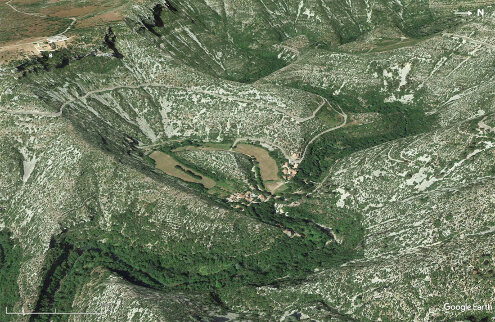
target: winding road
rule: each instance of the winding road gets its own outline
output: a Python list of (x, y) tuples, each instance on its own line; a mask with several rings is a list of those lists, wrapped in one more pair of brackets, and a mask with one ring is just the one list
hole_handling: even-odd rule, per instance
[[(19, 10), (14, 6), (10, 3), (14, 0), (10, 0), (5, 3), (5, 5), (9, 7), (16, 12), (26, 15), (38, 17), (43, 18), (50, 18), (49, 16), (36, 13), (24, 12)], [(73, 17), (66, 17), (68, 18), (63, 18), (66, 19), (71, 20), (71, 22), (67, 28), (63, 31), (54, 35), (48, 36), (44, 39), (57, 36), (61, 36), (68, 32), (73, 26), (76, 23), (77, 19)], [(0, 47), (1, 50), (3, 48), (16, 47), (33, 44), (36, 42), (26, 42), (28, 43), (24, 43), (11, 45)]]
[(109, 92), (120, 89), (133, 89), (152, 88), (154, 87), (159, 88), (174, 89), (203, 94), (226, 100), (250, 104), (270, 109), (291, 118), (297, 123), (303, 123), (315, 118), (317, 114), (321, 109), (328, 102), (325, 98), (321, 97), (322, 101), (316, 110), (314, 110), (310, 116), (303, 118), (290, 114), (285, 110), (272, 105), (267, 105), (251, 100), (218, 94), (217, 93), (188, 87), (175, 86), (157, 83), (145, 83), (137, 85), (129, 85), (113, 86), (101, 89), (90, 91), (85, 94), (63, 104), (58, 112), (49, 113), (47, 112), (25, 111), (4, 110), (0, 110), (0, 112), (12, 114), (27, 114), (40, 115), (48, 117), (59, 117), (63, 114), (63, 109), (68, 105), (80, 100), (82, 100), (94, 94)]
[(11, 9), (19, 13), (32, 16), (41, 17), (46, 18), (48, 16), (44, 15), (35, 13), (31, 13), (25, 12), (19, 10), (10, 3), (14, 0), (9, 0), (9, 1), (4, 4), (8, 6), (11, 8)]
[[(61, 117), (65, 107), (76, 102), (87, 98), (94, 94), (109, 92), (120, 89), (131, 89), (152, 88), (154, 87), (172, 89), (176, 89), (208, 95), (227, 100), (241, 102), (251, 104), (270, 109), (291, 118), (297, 123), (303, 123), (315, 118), (318, 113), (325, 104), (331, 105), (326, 98), (319, 96), (322, 100), (318, 107), (314, 110), (310, 116), (303, 118), (288, 113), (284, 110), (271, 105), (265, 105), (251, 100), (223, 95), (203, 90), (185, 87), (175, 86), (157, 83), (144, 83), (137, 85), (131, 85), (113, 86), (101, 89), (90, 91), (83, 95), (62, 104), (58, 112), (23, 111), (7, 110), (0, 110), (0, 113), (4, 113), (16, 115), (31, 115), (54, 118)], [(286, 151), (281, 147), (273, 143), (268, 142), (263, 139), (248, 137), (237, 138), (234, 143), (233, 146), (242, 141), (250, 141), (259, 142), (279, 149), (286, 158), (292, 163), (299, 163), (304, 159), (311, 144), (320, 137), (325, 134), (343, 127), (347, 124), (348, 116), (338, 104), (337, 106), (341, 110), (336, 112), (343, 117), (343, 122), (339, 125), (326, 130), (316, 135), (309, 141), (304, 150), (301, 158), (295, 159)], [(145, 146), (139, 146), (143, 149), (150, 148), (150, 144)], [(158, 146), (162, 144), (158, 143), (152, 146)]]
[[(341, 112), (337, 113), (343, 117), (343, 122), (339, 125), (326, 130), (314, 136), (306, 145), (301, 158), (295, 159), (291, 156), (281, 147), (273, 143), (268, 142), (262, 139), (251, 137), (247, 137), (237, 138), (234, 142), (232, 146), (234, 146), (240, 142), (244, 141), (248, 141), (259, 142), (276, 148), (281, 151), (285, 158), (292, 164), (301, 163), (305, 157), (308, 149), (311, 144), (315, 142), (318, 138), (327, 133), (334, 131), (343, 127), (347, 124), (348, 116), (342, 109), (337, 103), (337, 105)], [(330, 104), (327, 99), (323, 98), (325, 102), (316, 110), (319, 111), (322, 106), (326, 103)], [(315, 117), (317, 112), (313, 113), (313, 117)]]
[(495, 49), (495, 44), (487, 43), (489, 42), (477, 40), (465, 35), (450, 33), (445, 32), (441, 35), (456, 38), (463, 39), (470, 42), (484, 46), (489, 47), (487, 48)]

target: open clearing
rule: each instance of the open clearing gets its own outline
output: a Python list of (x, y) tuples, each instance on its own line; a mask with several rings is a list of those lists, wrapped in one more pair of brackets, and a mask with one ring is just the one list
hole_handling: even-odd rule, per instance
[(234, 150), (241, 153), (255, 158), (259, 165), (260, 171), (263, 181), (282, 181), (278, 176), (279, 169), (276, 162), (269, 154), (265, 149), (253, 145), (243, 144), (238, 144)]
[(41, 51), (36, 48), (36, 42), (45, 41), (50, 37), (70, 33), (69, 38), (76, 36), (74, 31), (101, 25), (106, 22), (122, 20), (121, 10), (123, 10), (124, 4), (114, 0), (91, 0), (80, 6), (74, 7), (72, 2), (53, 1), (47, 2), (40, 1), (0, 0), (0, 54), (0, 65), (12, 60), (32, 56), (39, 56)]
[(269, 155), (268, 151), (260, 147), (248, 144), (237, 144), (235, 148), (231, 149), (229, 145), (210, 144), (207, 146), (202, 146), (198, 147), (194, 146), (188, 146), (177, 148), (173, 152), (189, 150), (218, 151), (218, 150), (227, 151), (234, 151), (248, 156), (255, 159), (259, 167), (262, 181), (267, 191), (273, 194), (282, 187), (284, 186), (284, 181), (278, 176), (279, 170), (278, 166), (275, 160)]
[(24, 39), (41, 38), (50, 36), (61, 32), (70, 24), (70, 20), (66, 19), (56, 18), (26, 14), (18, 11), (16, 11), (9, 6), (7, 1), (3, 1), (0, 4), (0, 21), (2, 22), (0, 25), (0, 46), (13, 45), (25, 42)]
[[(150, 156), (156, 163), (156, 168), (164, 172), (169, 175), (176, 177), (187, 182), (196, 183), (202, 184), (205, 188), (209, 189), (215, 186), (216, 182), (209, 178), (203, 176), (199, 174), (193, 170), (189, 168), (184, 166), (169, 155), (159, 151), (156, 151), (150, 154)], [(194, 175), (202, 178), (199, 179), (185, 172), (185, 171), (190, 171)], [(181, 170), (181, 168), (185, 170)]]

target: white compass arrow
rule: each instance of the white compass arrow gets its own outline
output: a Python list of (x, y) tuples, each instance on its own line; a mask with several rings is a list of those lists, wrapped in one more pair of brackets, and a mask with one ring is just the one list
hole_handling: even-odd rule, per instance
[(473, 13), (470, 11), (466, 11), (468, 12), (455, 12), (456, 15), (466, 15), (471, 16)]

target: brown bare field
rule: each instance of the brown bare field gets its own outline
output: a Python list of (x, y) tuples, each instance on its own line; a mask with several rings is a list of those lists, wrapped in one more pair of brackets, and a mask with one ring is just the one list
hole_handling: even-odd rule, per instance
[(236, 151), (255, 158), (259, 165), (262, 178), (265, 181), (276, 181), (281, 179), (278, 176), (278, 167), (275, 160), (273, 159), (265, 149), (256, 146), (245, 144), (238, 144), (234, 150)]
[(58, 50), (62, 48), (66, 48), (71, 42), (74, 38), (70, 38), (64, 41), (54, 42), (55, 49), (49, 46), (45, 38), (39, 38), (35, 39), (29, 39), (32, 41), (28, 42), (19, 44), (9, 44), (0, 48), (0, 65), (8, 63), (10, 61), (17, 60), (24, 57), (41, 56), (41, 51), (49, 51)]
[(278, 176), (279, 169), (276, 162), (269, 154), (265, 149), (253, 145), (245, 144), (238, 144), (234, 150), (236, 151), (255, 158), (259, 165), (260, 173), (266, 189), (273, 194), (280, 188), (285, 184)]
[[(277, 163), (265, 149), (249, 144), (238, 144), (236, 148), (233, 151), (244, 154), (255, 159), (258, 163), (262, 180), (265, 187), (270, 193), (274, 193), (284, 186), (284, 182), (278, 175), (278, 171), (279, 169)], [(210, 144), (207, 146), (186, 146), (175, 149), (172, 152), (197, 150), (206, 151), (219, 151), (217, 150), (227, 151), (231, 150), (228, 145), (222, 144)]]
[(38, 53), (35, 48), (34, 44), (23, 44), (25, 45), (21, 45), (14, 47), (10, 47), (0, 48), (0, 65), (4, 64), (2, 63), (7, 63), (12, 60), (18, 60), (19, 58), (38, 55)]
[[(84, 6), (80, 6), (76, 3), (70, 2), (31, 0), (14, 0), (8, 6), (8, 0), (0, 0), (0, 65), (12, 60), (17, 60), (29, 56), (40, 55), (34, 43), (66, 31), (67, 37), (71, 38), (71, 32), (78, 29), (95, 27), (123, 19), (121, 12), (127, 4), (133, 3), (116, 0), (92, 0), (85, 2)], [(57, 46), (57, 48), (66, 47), (65, 46)], [(70, 26), (70, 30), (65, 30)]]
[(267, 190), (268, 191), (273, 194), (274, 193), (284, 186), (286, 184), (282, 181), (280, 180), (278, 181), (274, 181), (264, 182), (265, 187)]
[(100, 14), (81, 20), (78, 20), (75, 27), (78, 28), (85, 28), (95, 26), (102, 25), (109, 22), (115, 21), (119, 21), (123, 19), (123, 17), (120, 13), (113, 11), (112, 11)]
[[(239, 144), (232, 150), (256, 159), (259, 166), (261, 177), (266, 189), (271, 193), (273, 193), (285, 185), (283, 181), (278, 175), (279, 169), (276, 162), (265, 149), (257, 146), (246, 144)], [(209, 146), (200, 146), (202, 147), (189, 146), (177, 148), (172, 152), (190, 150), (215, 151), (221, 150), (226, 151), (231, 150), (224, 145), (211, 145)]]
[(66, 18), (69, 17), (79, 17), (87, 15), (103, 9), (109, 9), (107, 8), (99, 8), (95, 6), (82, 6), (84, 7), (79, 7), (63, 9), (57, 9), (56, 7), (44, 9), (41, 13), (45, 15), (48, 15), (54, 17)]
[(14, 5), (33, 4), (41, 1), (37, 0), (13, 0), (11, 3)]
[(23, 43), (27, 39), (50, 36), (62, 31), (70, 24), (70, 20), (64, 19), (52, 19), (43, 17), (28, 15), (15, 11), (2, 2), (0, 5), (0, 21), (2, 22), (0, 25), (0, 46), (3, 46), (21, 41)]
[[(150, 156), (156, 163), (155, 167), (169, 175), (176, 177), (184, 181), (189, 182), (202, 184), (205, 188), (209, 189), (215, 186), (216, 182), (209, 178), (203, 176), (199, 174), (193, 170), (189, 168), (184, 166), (169, 155), (159, 151), (156, 151), (150, 154)], [(185, 172), (176, 167), (179, 166), (186, 170), (190, 171), (196, 175), (201, 177), (201, 180), (195, 178), (189, 175)]]

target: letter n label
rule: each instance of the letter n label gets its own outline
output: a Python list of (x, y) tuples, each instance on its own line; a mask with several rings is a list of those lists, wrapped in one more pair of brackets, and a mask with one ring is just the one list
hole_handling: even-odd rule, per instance
[(480, 17), (480, 16), (483, 17), (484, 15), (484, 9), (478, 9), (477, 12), (477, 16)]

